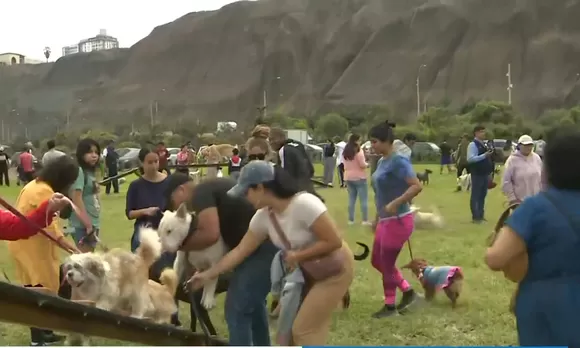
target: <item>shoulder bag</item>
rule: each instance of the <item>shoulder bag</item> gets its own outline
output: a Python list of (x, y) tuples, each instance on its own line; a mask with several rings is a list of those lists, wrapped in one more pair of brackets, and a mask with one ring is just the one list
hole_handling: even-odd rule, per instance
[[(334, 251), (327, 255), (314, 259), (301, 262), (300, 267), (307, 277), (315, 281), (320, 281), (340, 274), (344, 269), (344, 254), (341, 249)], [(273, 212), (269, 211), (269, 217), (274, 228), (277, 234), (284, 246), (287, 250), (292, 250), (292, 247), (289, 241), (277, 219)]]

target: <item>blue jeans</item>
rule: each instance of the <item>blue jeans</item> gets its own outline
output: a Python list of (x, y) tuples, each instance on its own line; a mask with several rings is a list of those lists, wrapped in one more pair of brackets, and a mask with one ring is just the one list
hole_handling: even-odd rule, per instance
[(480, 221), (484, 219), (484, 211), (485, 199), (488, 191), (489, 179), (489, 175), (477, 175), (472, 173), (471, 175), (472, 185), (471, 189), (470, 206), (472, 214), (472, 219), (475, 221)]
[(270, 274), (271, 264), (274, 256), (278, 249), (267, 239), (259, 248), (235, 269), (230, 279), (225, 305), (225, 318), (228, 326), (230, 346), (271, 346), (266, 305), (266, 298), (271, 289)]
[(349, 221), (354, 222), (355, 209), (355, 205), (357, 197), (359, 198), (360, 202), (361, 212), (363, 221), (368, 221), (368, 187), (366, 178), (354, 181), (346, 181), (349, 199), (348, 204), (348, 215)]

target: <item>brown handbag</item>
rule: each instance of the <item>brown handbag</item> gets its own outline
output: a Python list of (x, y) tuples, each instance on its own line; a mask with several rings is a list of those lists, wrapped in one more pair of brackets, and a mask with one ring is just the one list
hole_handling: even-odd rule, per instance
[[(341, 249), (334, 251), (327, 255), (314, 259), (301, 262), (300, 266), (306, 277), (316, 281), (320, 281), (340, 274), (344, 269), (344, 254)], [(291, 244), (281, 227), (276, 217), (272, 211), (270, 211), (269, 215), (271, 222), (286, 250), (292, 250)]]

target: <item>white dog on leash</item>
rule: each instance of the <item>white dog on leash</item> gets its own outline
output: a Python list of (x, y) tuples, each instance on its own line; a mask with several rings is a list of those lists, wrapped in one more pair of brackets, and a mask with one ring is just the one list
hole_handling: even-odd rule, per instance
[[(193, 214), (188, 212), (184, 203), (175, 212), (169, 211), (165, 211), (161, 220), (158, 231), (164, 251), (173, 252), (177, 252), (174, 268), (179, 279), (184, 279), (186, 271), (191, 265), (197, 271), (203, 271), (208, 269), (217, 263), (229, 251), (221, 236), (217, 243), (203, 250), (197, 251), (184, 252), (179, 250), (189, 235), (194, 229), (189, 228), (195, 223)], [(216, 278), (204, 286), (201, 303), (207, 310), (212, 308), (216, 305), (215, 295), (218, 279)]]
[(461, 175), (457, 180), (458, 182), (458, 186), (460, 186), (463, 191), (469, 191), (471, 188), (472, 183), (471, 180), (471, 174), (466, 173), (466, 174)]
[(444, 227), (444, 222), (443, 218), (435, 206), (431, 207), (431, 212), (420, 211), (422, 210), (417, 206), (413, 205), (411, 207), (411, 211), (414, 216), (415, 227), (418, 229), (440, 229)]

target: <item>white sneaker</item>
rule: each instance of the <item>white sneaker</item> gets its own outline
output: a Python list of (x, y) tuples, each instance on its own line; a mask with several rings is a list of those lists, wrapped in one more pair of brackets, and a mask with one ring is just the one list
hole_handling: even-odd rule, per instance
[(369, 221), (363, 221), (362, 224), (364, 226), (372, 226), (372, 223)]
[(354, 225), (354, 221), (348, 221), (348, 225)]

